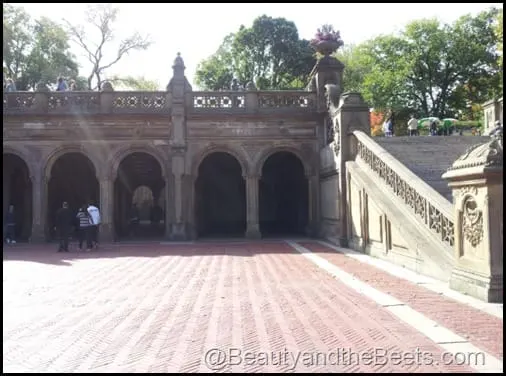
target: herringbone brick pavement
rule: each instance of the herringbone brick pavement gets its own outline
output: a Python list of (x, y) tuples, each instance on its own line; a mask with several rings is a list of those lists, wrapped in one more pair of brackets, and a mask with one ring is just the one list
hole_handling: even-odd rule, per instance
[(466, 339), (481, 349), (500, 359), (503, 359), (503, 320), (478, 309), (444, 296), (414, 283), (399, 278), (371, 265), (366, 264), (337, 252), (326, 246), (315, 242), (300, 242), (299, 244), (375, 288), (391, 295), (410, 306), (414, 309)]
[[(4, 250), (3, 273), (4, 304), (3, 349), (3, 372), (214, 372), (358, 372), (427, 372), (470, 371), (470, 367), (441, 364), (443, 350), (414, 329), (399, 321), (384, 309), (340, 283), (282, 242), (249, 242), (176, 245), (149, 244), (106, 246), (98, 252), (59, 254), (51, 247), (21, 247)], [(387, 356), (398, 356), (389, 362)]]

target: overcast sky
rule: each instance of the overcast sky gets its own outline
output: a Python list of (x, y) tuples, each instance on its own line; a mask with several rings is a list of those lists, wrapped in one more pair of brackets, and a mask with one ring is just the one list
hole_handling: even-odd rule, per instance
[[(339, 31), (345, 43), (357, 43), (378, 35), (395, 32), (403, 28), (405, 24), (415, 19), (436, 17), (444, 22), (450, 22), (467, 13), (475, 14), (492, 6), (502, 7), (502, 3), (416, 4), (369, 4), (363, 3), (349, 4), (190, 4), (114, 4), (121, 9), (115, 26), (117, 39), (126, 36), (136, 30), (142, 33), (150, 35), (154, 43), (147, 51), (134, 52), (108, 71), (109, 75), (124, 75), (141, 76), (158, 82), (161, 88), (165, 87), (172, 74), (171, 67), (177, 52), (181, 52), (186, 66), (186, 75), (192, 84), (197, 64), (215, 52), (227, 34), (238, 30), (241, 24), (250, 26), (255, 18), (264, 14), (273, 17), (283, 17), (296, 23), (301, 38), (311, 39), (317, 28), (326, 23), (332, 24)], [(17, 6), (23, 6), (33, 17), (46, 16), (59, 23), (63, 17), (74, 23), (84, 24), (83, 12), (87, 4), (18, 3)], [(87, 76), (90, 66), (78, 48), (73, 48), (81, 66), (80, 74)], [(114, 47), (108, 52), (114, 52)]]

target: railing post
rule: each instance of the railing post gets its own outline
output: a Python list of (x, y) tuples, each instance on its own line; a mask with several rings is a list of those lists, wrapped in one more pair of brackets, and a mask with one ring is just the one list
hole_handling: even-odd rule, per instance
[(448, 182), (453, 191), (455, 232), (454, 248), (455, 262), (450, 281), (450, 287), (456, 290), (488, 302), (503, 302), (503, 161), (502, 128), (493, 137), (491, 141), (474, 148), (459, 158), (443, 176)]
[(34, 103), (35, 101), (34, 111), (38, 113), (45, 114), (49, 111), (49, 98), (48, 98), (50, 90), (49, 89), (45, 84), (41, 83), (37, 85), (37, 89), (34, 95)]
[(362, 96), (358, 93), (345, 93), (340, 98), (339, 106), (335, 112), (331, 112), (330, 114), (335, 125), (334, 141), (338, 147), (340, 155), (339, 162), (339, 175), (340, 225), (340, 245), (344, 247), (348, 247), (348, 224), (347, 191), (346, 166), (346, 162), (352, 159), (353, 154), (352, 139), (352, 132), (356, 130), (360, 130), (370, 135), (370, 121), (369, 108), (363, 100)]
[(107, 114), (112, 112), (113, 108), (113, 101), (114, 97), (113, 92), (114, 90), (112, 84), (109, 82), (104, 82), (102, 85), (100, 95), (100, 112), (104, 114)]
[(257, 89), (253, 82), (251, 82), (246, 85), (245, 100), (245, 108), (248, 110), (254, 110), (258, 109), (259, 105), (258, 100), (258, 94)]

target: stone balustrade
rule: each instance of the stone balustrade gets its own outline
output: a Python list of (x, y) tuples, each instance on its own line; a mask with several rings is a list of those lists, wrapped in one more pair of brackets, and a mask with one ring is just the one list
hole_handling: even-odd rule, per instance
[[(65, 92), (42, 92), (4, 92), (3, 99), (3, 115), (52, 114), (58, 115), (81, 114), (137, 114), (170, 113), (172, 105), (172, 92), (120, 91), (107, 91), (97, 92), (87, 91)], [(294, 111), (311, 112), (316, 110), (316, 93), (304, 91), (241, 91), (217, 92), (204, 91), (187, 93), (188, 97), (186, 104), (187, 109), (190, 113), (223, 112), (248, 112)]]
[(425, 225), (427, 229), (440, 239), (446, 247), (448, 252), (452, 252), (455, 240), (453, 214), (453, 208), (451, 203), (446, 200), (435, 190), (399, 162), (385, 150), (364, 133), (360, 131), (353, 131), (356, 141), (356, 150), (357, 158), (361, 159), (374, 173), (388, 185), (396, 196), (402, 199), (418, 220)]

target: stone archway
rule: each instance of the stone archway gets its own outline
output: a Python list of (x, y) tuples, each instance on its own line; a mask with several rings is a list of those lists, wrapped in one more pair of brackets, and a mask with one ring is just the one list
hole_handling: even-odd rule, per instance
[(10, 206), (12, 206), (16, 225), (15, 224), (14, 235), (16, 241), (27, 241), (31, 238), (33, 209), (32, 196), (32, 183), (30, 177), (29, 169), (27, 163), (19, 156), (9, 152), (3, 154), (3, 218), (5, 219)]
[(259, 223), (262, 236), (279, 236), (304, 235), (308, 224), (309, 211), (308, 181), (305, 175), (304, 165), (298, 156), (288, 151), (278, 151), (268, 156), (262, 166), (259, 184)]
[(50, 168), (49, 175), (47, 203), (47, 234), (50, 240), (55, 238), (54, 228), (56, 212), (61, 206), (64, 201), (68, 202), (71, 211), (77, 213), (78, 208), (91, 202), (96, 206), (100, 206), (100, 189), (95, 168), (93, 163), (87, 156), (80, 152), (74, 151), (70, 151), (58, 157), (54, 162)]
[(243, 167), (236, 157), (226, 152), (216, 151), (208, 154), (199, 164), (197, 178), (195, 182), (195, 216), (197, 236), (202, 237), (227, 237), (234, 236), (243, 237), (246, 229), (246, 192), (245, 181), (243, 177)]
[(165, 214), (167, 204), (165, 200), (160, 199), (165, 193), (165, 178), (161, 164), (154, 156), (147, 152), (141, 151), (136, 151), (125, 156), (120, 162), (118, 166), (114, 184), (114, 228), (117, 238), (159, 238), (165, 235)]

